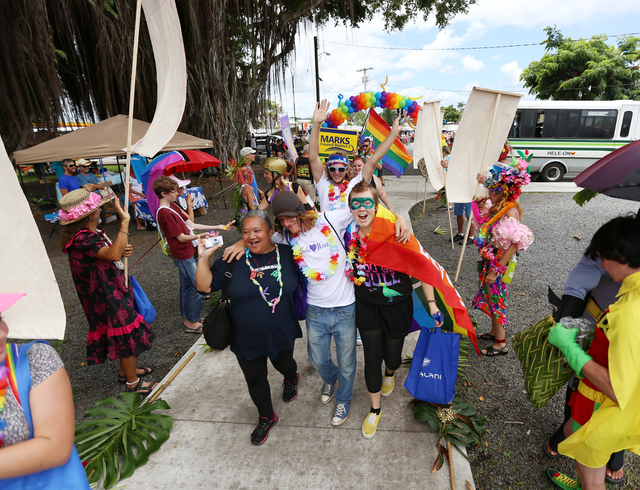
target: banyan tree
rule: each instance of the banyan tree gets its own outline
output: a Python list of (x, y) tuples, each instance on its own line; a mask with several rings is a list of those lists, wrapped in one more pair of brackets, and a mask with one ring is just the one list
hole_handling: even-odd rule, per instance
[[(241, 145), (249, 123), (257, 120), (264, 107), (264, 101), (272, 87), (279, 89), (285, 84), (298, 30), (302, 27), (311, 28), (325, 22), (340, 22), (353, 26), (364, 26), (376, 11), (384, 14), (387, 30), (401, 29), (412, 18), (434, 15), (438, 27), (444, 27), (455, 14), (466, 11), (473, 0), (176, 0), (185, 45), (188, 75), (188, 96), (180, 130), (201, 137), (213, 139), (215, 153), (224, 160)], [(33, 124), (54, 129), (59, 122), (97, 121), (128, 112), (135, 6), (135, 0), (13, 0), (0, 2), (0, 134), (9, 153), (33, 144)], [(134, 118), (152, 121), (156, 103), (156, 72), (150, 40), (143, 20), (141, 27)]]

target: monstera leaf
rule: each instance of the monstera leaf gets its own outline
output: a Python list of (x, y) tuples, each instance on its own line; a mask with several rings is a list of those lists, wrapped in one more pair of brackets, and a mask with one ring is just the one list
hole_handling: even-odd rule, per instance
[(95, 406), (86, 412), (85, 417), (98, 417), (81, 423), (76, 428), (74, 441), (88, 477), (89, 483), (94, 484), (102, 475), (104, 488), (111, 487), (121, 479), (132, 476), (136, 468), (146, 463), (150, 454), (158, 450), (169, 437), (169, 432), (173, 424), (172, 417), (165, 415), (151, 413), (155, 410), (171, 409), (162, 398), (149, 403), (141, 404), (139, 393), (131, 393), (121, 393), (117, 398), (109, 397), (97, 402)]

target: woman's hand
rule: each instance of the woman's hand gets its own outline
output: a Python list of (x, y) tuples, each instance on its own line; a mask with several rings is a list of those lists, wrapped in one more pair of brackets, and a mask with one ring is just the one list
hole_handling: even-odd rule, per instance
[(188, 192), (187, 191), (186, 202), (188, 208), (192, 208), (193, 206), (193, 199), (192, 195)]
[(494, 284), (496, 282), (497, 278), (497, 274), (492, 270), (485, 276), (485, 284), (490, 285)]
[(316, 103), (316, 108), (313, 114), (313, 125), (315, 126), (316, 124), (321, 125), (326, 120), (330, 106), (330, 102), (326, 99), (323, 99), (320, 103)]
[(395, 133), (398, 136), (402, 128), (400, 121), (403, 117), (403, 111), (398, 111), (397, 117), (395, 119), (392, 126), (391, 131)]
[(448, 162), (446, 160), (442, 159), (440, 163), (443, 168), (448, 168)]
[(123, 257), (129, 257), (132, 255), (133, 251), (133, 246), (129, 244), (126, 244), (123, 253)]
[(481, 183), (479, 184), (484, 184), (485, 180), (485, 175), (481, 173), (478, 173), (476, 177), (477, 182)]
[(428, 302), (431, 316), (434, 318), (435, 326), (437, 328), (441, 327), (443, 323), (442, 321), (439, 321), (433, 316), (437, 314), (437, 313), (441, 313), (436, 303), (434, 302)]
[(115, 200), (114, 198), (114, 203), (120, 219), (121, 223), (125, 223), (128, 224), (130, 220), (130, 216), (128, 212), (123, 209), (120, 203), (120, 200), (116, 198)]
[(397, 242), (404, 244), (411, 239), (411, 231), (406, 221), (402, 215), (398, 214), (393, 214), (396, 218), (395, 226), (396, 228), (396, 234), (395, 234)]
[(487, 200), (487, 197), (481, 197), (474, 200), (480, 209), (481, 208), (485, 205), (485, 204)]
[(245, 253), (245, 245), (244, 240), (240, 240), (226, 248), (223, 253), (223, 260), (229, 263), (242, 257)]
[(210, 235), (204, 234), (198, 236), (198, 254), (199, 260), (206, 260), (208, 264), (210, 264), (210, 260), (212, 256), (217, 250), (221, 248), (221, 245), (217, 245), (211, 248), (206, 248), (205, 244), (205, 240)]

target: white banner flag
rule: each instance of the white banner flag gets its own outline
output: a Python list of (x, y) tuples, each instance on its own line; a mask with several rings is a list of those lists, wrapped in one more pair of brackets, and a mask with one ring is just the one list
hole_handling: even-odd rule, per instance
[(478, 173), (484, 172), (485, 168), (496, 163), (502, 150), (510, 128), (513, 123), (515, 114), (521, 95), (506, 92), (502, 92), (474, 87), (465, 106), (450, 157), (447, 176), (446, 196), (449, 203), (466, 203), (472, 201), (477, 183), (476, 177)]
[(441, 139), (442, 117), (440, 110), (440, 100), (435, 101), (429, 101), (424, 103), (419, 113), (416, 130), (413, 159), (415, 169), (421, 159), (424, 159), (429, 178), (430, 183), (436, 190), (440, 190), (444, 186), (443, 175), (443, 169), (441, 165), (442, 153)]
[(187, 89), (186, 59), (179, 19), (174, 0), (142, 0), (143, 7), (154, 54), (157, 77), (157, 105), (153, 120), (145, 136), (132, 146), (132, 152), (152, 159), (173, 137), (181, 121), (186, 101)]
[[(3, 191), (0, 195), (0, 228), (2, 232), (0, 243), (0, 293), (27, 293), (1, 315), (9, 327), (9, 339), (63, 339), (66, 325), (66, 316), (59, 288), (45, 247), (31, 210), (5, 149), (4, 145), (0, 145), (0, 180), (3, 184)], [(68, 262), (68, 258), (57, 249), (54, 253), (57, 260)]]

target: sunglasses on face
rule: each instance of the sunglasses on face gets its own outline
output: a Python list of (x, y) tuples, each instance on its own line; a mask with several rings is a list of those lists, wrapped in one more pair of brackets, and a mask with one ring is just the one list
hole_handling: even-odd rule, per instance
[(76, 165), (74, 164), (70, 164), (72, 165), (67, 165), (68, 168), (74, 167), (75, 169)]
[(360, 208), (360, 207), (364, 207), (366, 209), (370, 209), (374, 207), (375, 203), (373, 199), (371, 198), (353, 198), (351, 201), (350, 206), (352, 210), (356, 210)]
[(332, 166), (328, 168), (330, 173), (334, 173), (336, 172), (343, 173), (346, 171), (346, 167), (336, 167)]

